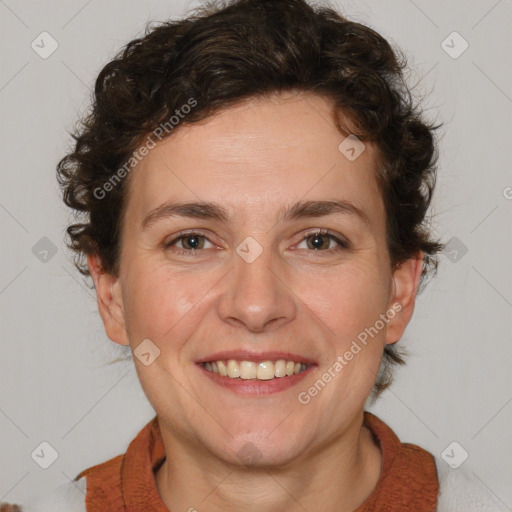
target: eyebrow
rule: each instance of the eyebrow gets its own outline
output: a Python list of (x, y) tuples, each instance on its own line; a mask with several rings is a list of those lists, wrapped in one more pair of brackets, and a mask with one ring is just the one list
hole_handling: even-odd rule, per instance
[[(219, 203), (205, 202), (199, 201), (197, 202), (166, 202), (152, 210), (146, 215), (142, 222), (142, 230), (146, 229), (151, 225), (162, 219), (172, 217), (182, 217), (209, 220), (214, 220), (226, 223), (229, 221), (229, 214), (226, 208)], [(370, 225), (370, 220), (364, 211), (348, 201), (344, 200), (318, 200), (316, 201), (300, 201), (280, 209), (279, 214), (278, 222), (290, 222), (307, 218), (314, 218), (338, 214), (348, 214), (356, 217), (365, 224)]]

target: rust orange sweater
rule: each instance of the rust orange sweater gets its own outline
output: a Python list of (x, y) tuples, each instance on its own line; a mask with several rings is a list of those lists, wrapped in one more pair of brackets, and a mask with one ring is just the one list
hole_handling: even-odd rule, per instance
[[(154, 474), (163, 462), (166, 455), (156, 416), (139, 433), (129, 446), (125, 454), (85, 470), (76, 479), (85, 476), (87, 483), (86, 504), (87, 512), (169, 512), (159, 496), (155, 481)], [(424, 512), (435, 512), (439, 486), (434, 458), (430, 453), (413, 444), (401, 443), (392, 430), (383, 422), (371, 413), (365, 412), (364, 421), (373, 434), (382, 451), (382, 467), (380, 479), (372, 493), (355, 512), (401, 512), (405, 511)]]

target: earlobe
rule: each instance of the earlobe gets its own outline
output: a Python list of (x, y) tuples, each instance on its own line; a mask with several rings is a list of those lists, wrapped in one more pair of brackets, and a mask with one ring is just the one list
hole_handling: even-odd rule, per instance
[(104, 271), (101, 264), (99, 256), (95, 254), (90, 254), (87, 258), (89, 269), (95, 285), (98, 308), (101, 317), (103, 321), (106, 333), (110, 340), (122, 345), (129, 345), (129, 342), (125, 327), (123, 302), (120, 287), (119, 278), (112, 275)]
[(388, 324), (386, 332), (386, 344), (390, 344), (395, 343), (400, 340), (405, 330), (413, 315), (416, 297), (423, 268), (423, 252), (419, 251), (415, 256), (403, 262), (394, 270), (392, 278), (392, 291), (388, 310), (394, 309), (395, 314)]

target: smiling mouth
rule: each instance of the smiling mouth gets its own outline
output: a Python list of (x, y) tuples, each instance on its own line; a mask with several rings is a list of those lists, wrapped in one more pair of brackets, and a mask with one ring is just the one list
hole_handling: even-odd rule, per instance
[(289, 377), (294, 375), (298, 375), (308, 369), (310, 364), (281, 359), (274, 361), (269, 360), (257, 362), (244, 360), (240, 361), (231, 359), (229, 360), (220, 360), (200, 363), (201, 366), (208, 371), (231, 379), (256, 380), (269, 380)]

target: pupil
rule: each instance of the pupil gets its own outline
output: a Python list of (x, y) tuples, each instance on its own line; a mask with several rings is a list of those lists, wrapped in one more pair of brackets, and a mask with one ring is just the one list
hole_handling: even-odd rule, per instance
[[(192, 248), (196, 248), (198, 246), (199, 242), (198, 237), (196, 236), (189, 236), (188, 239), (189, 240), (188, 245), (192, 247)], [(190, 241), (191, 240), (194, 242), (190, 243)], [(195, 239), (195, 243), (194, 241)]]
[[(321, 237), (322, 236), (316, 235), (313, 238), (313, 242), (312, 242), (314, 247), (316, 248), (320, 248), (322, 246)], [(320, 242), (319, 244), (317, 243)]]

